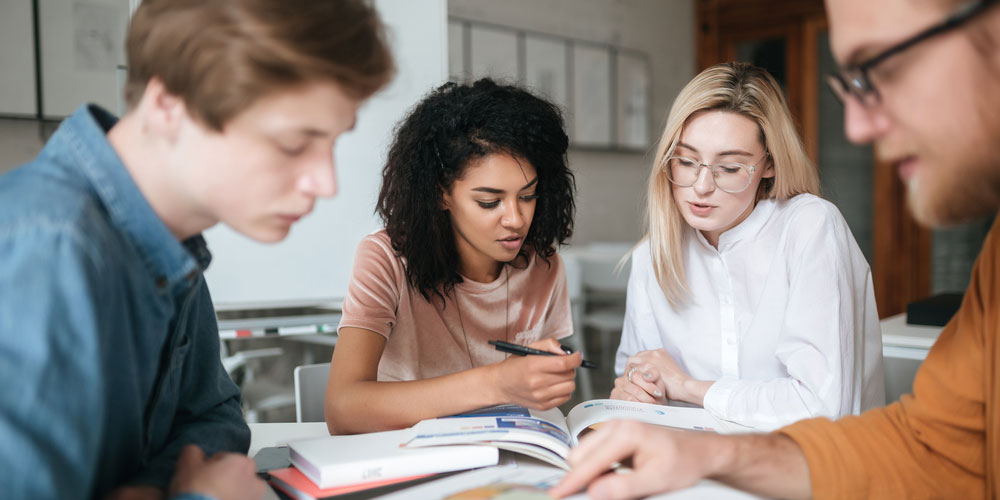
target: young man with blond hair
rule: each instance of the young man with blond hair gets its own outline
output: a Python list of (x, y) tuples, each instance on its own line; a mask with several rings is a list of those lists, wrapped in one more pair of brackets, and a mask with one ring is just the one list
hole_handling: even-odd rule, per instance
[[(590, 483), (588, 491), (593, 499), (632, 498), (690, 486), (706, 476), (766, 496), (788, 498), (995, 498), (1000, 492), (1000, 229), (996, 223), (983, 246), (961, 309), (943, 331), (916, 376), (913, 393), (890, 405), (836, 421), (816, 419), (802, 421), (766, 435), (725, 436), (675, 431), (622, 421), (600, 428), (571, 453), (573, 471), (551, 493), (562, 497)], [(923, 225), (945, 225), (993, 214), (1000, 208), (1000, 8), (997, 1), (919, 0), (827, 0), (832, 49), (843, 70), (829, 80), (844, 105), (846, 136), (856, 143), (874, 143), (879, 159), (895, 168), (906, 184), (911, 211)], [(601, 476), (609, 465), (630, 457), (634, 472)]]
[(234, 499), (259, 497), (264, 487), (246, 455), (250, 434), (241, 414), (238, 389), (221, 366), (215, 315), (203, 273), (211, 258), (200, 233), (219, 222), (259, 242), (279, 242), (298, 219), (310, 213), (317, 198), (332, 196), (336, 190), (332, 148), (337, 137), (354, 126), (358, 105), (390, 80), (394, 68), (381, 24), (371, 5), (361, 0), (318, 1), (300, 0), (145, 0), (134, 13), (126, 42), (129, 70), (125, 93), (130, 110), (119, 120), (95, 105), (83, 106), (63, 122), (36, 160), (0, 177), (0, 377), (7, 383), (0, 396), (0, 484), (5, 498), (149, 498), (176, 497)]

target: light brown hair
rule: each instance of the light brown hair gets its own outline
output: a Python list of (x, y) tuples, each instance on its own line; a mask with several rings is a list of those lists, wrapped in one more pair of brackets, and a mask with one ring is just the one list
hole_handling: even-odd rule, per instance
[(155, 77), (161, 80), (168, 92), (182, 98), (190, 115), (216, 131), (221, 131), (227, 122), (259, 99), (276, 91), (316, 81), (333, 81), (350, 97), (361, 100), (373, 94), (390, 80), (394, 72), (394, 65), (381, 22), (372, 6), (362, 0), (144, 0), (134, 13), (126, 40), (128, 75), (124, 91), (126, 102), (131, 109), (138, 103), (148, 82)]
[(805, 151), (779, 85), (767, 71), (747, 63), (731, 62), (716, 65), (704, 70), (683, 88), (673, 104), (659, 142), (649, 179), (645, 216), (646, 236), (649, 240), (654, 273), (666, 298), (675, 307), (681, 305), (688, 296), (683, 259), (683, 229), (688, 227), (675, 203), (670, 183), (665, 170), (665, 159), (671, 156), (689, 119), (698, 112), (714, 110), (741, 114), (758, 124), (761, 144), (769, 154), (775, 172), (774, 179), (762, 179), (756, 195), (757, 200), (769, 198), (785, 200), (802, 193), (819, 194), (819, 174)]

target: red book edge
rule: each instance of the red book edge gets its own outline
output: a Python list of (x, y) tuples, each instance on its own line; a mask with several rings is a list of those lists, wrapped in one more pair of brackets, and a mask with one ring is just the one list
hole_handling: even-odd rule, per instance
[(287, 487), (316, 499), (349, 493), (382, 486), (424, 478), (434, 474), (424, 474), (397, 478), (383, 479), (340, 486), (320, 490), (313, 482), (294, 467), (287, 467), (268, 471), (274, 485), (291, 496), (297, 496), (286, 490)]

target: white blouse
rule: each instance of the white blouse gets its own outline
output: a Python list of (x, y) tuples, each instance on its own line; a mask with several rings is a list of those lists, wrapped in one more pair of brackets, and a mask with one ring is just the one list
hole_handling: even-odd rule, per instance
[(803, 194), (786, 201), (762, 200), (742, 223), (720, 235), (717, 251), (700, 232), (688, 227), (682, 246), (688, 287), (692, 294), (685, 305), (675, 310), (664, 296), (653, 272), (648, 239), (633, 251), (624, 327), (614, 370), (621, 377), (628, 357), (644, 350), (664, 348), (685, 372), (697, 380), (715, 381), (705, 396), (704, 407), (718, 417), (767, 431), (804, 418), (822, 416), (836, 418), (885, 404), (880, 331), (870, 269), (840, 212), (834, 205), (813, 195)]

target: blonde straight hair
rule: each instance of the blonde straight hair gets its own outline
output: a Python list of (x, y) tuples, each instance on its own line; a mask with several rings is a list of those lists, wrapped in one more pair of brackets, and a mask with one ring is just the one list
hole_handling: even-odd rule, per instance
[(767, 198), (785, 200), (803, 193), (819, 194), (819, 179), (817, 170), (806, 154), (783, 95), (777, 82), (763, 69), (747, 63), (732, 62), (715, 65), (703, 71), (684, 87), (674, 102), (659, 142), (649, 178), (644, 224), (649, 242), (654, 273), (667, 300), (675, 307), (682, 306), (690, 296), (684, 268), (683, 234), (688, 226), (674, 202), (671, 186), (666, 174), (664, 160), (673, 153), (685, 125), (691, 116), (702, 111), (722, 111), (738, 113), (756, 121), (760, 130), (760, 138), (774, 168), (775, 177), (761, 180), (755, 202)]

